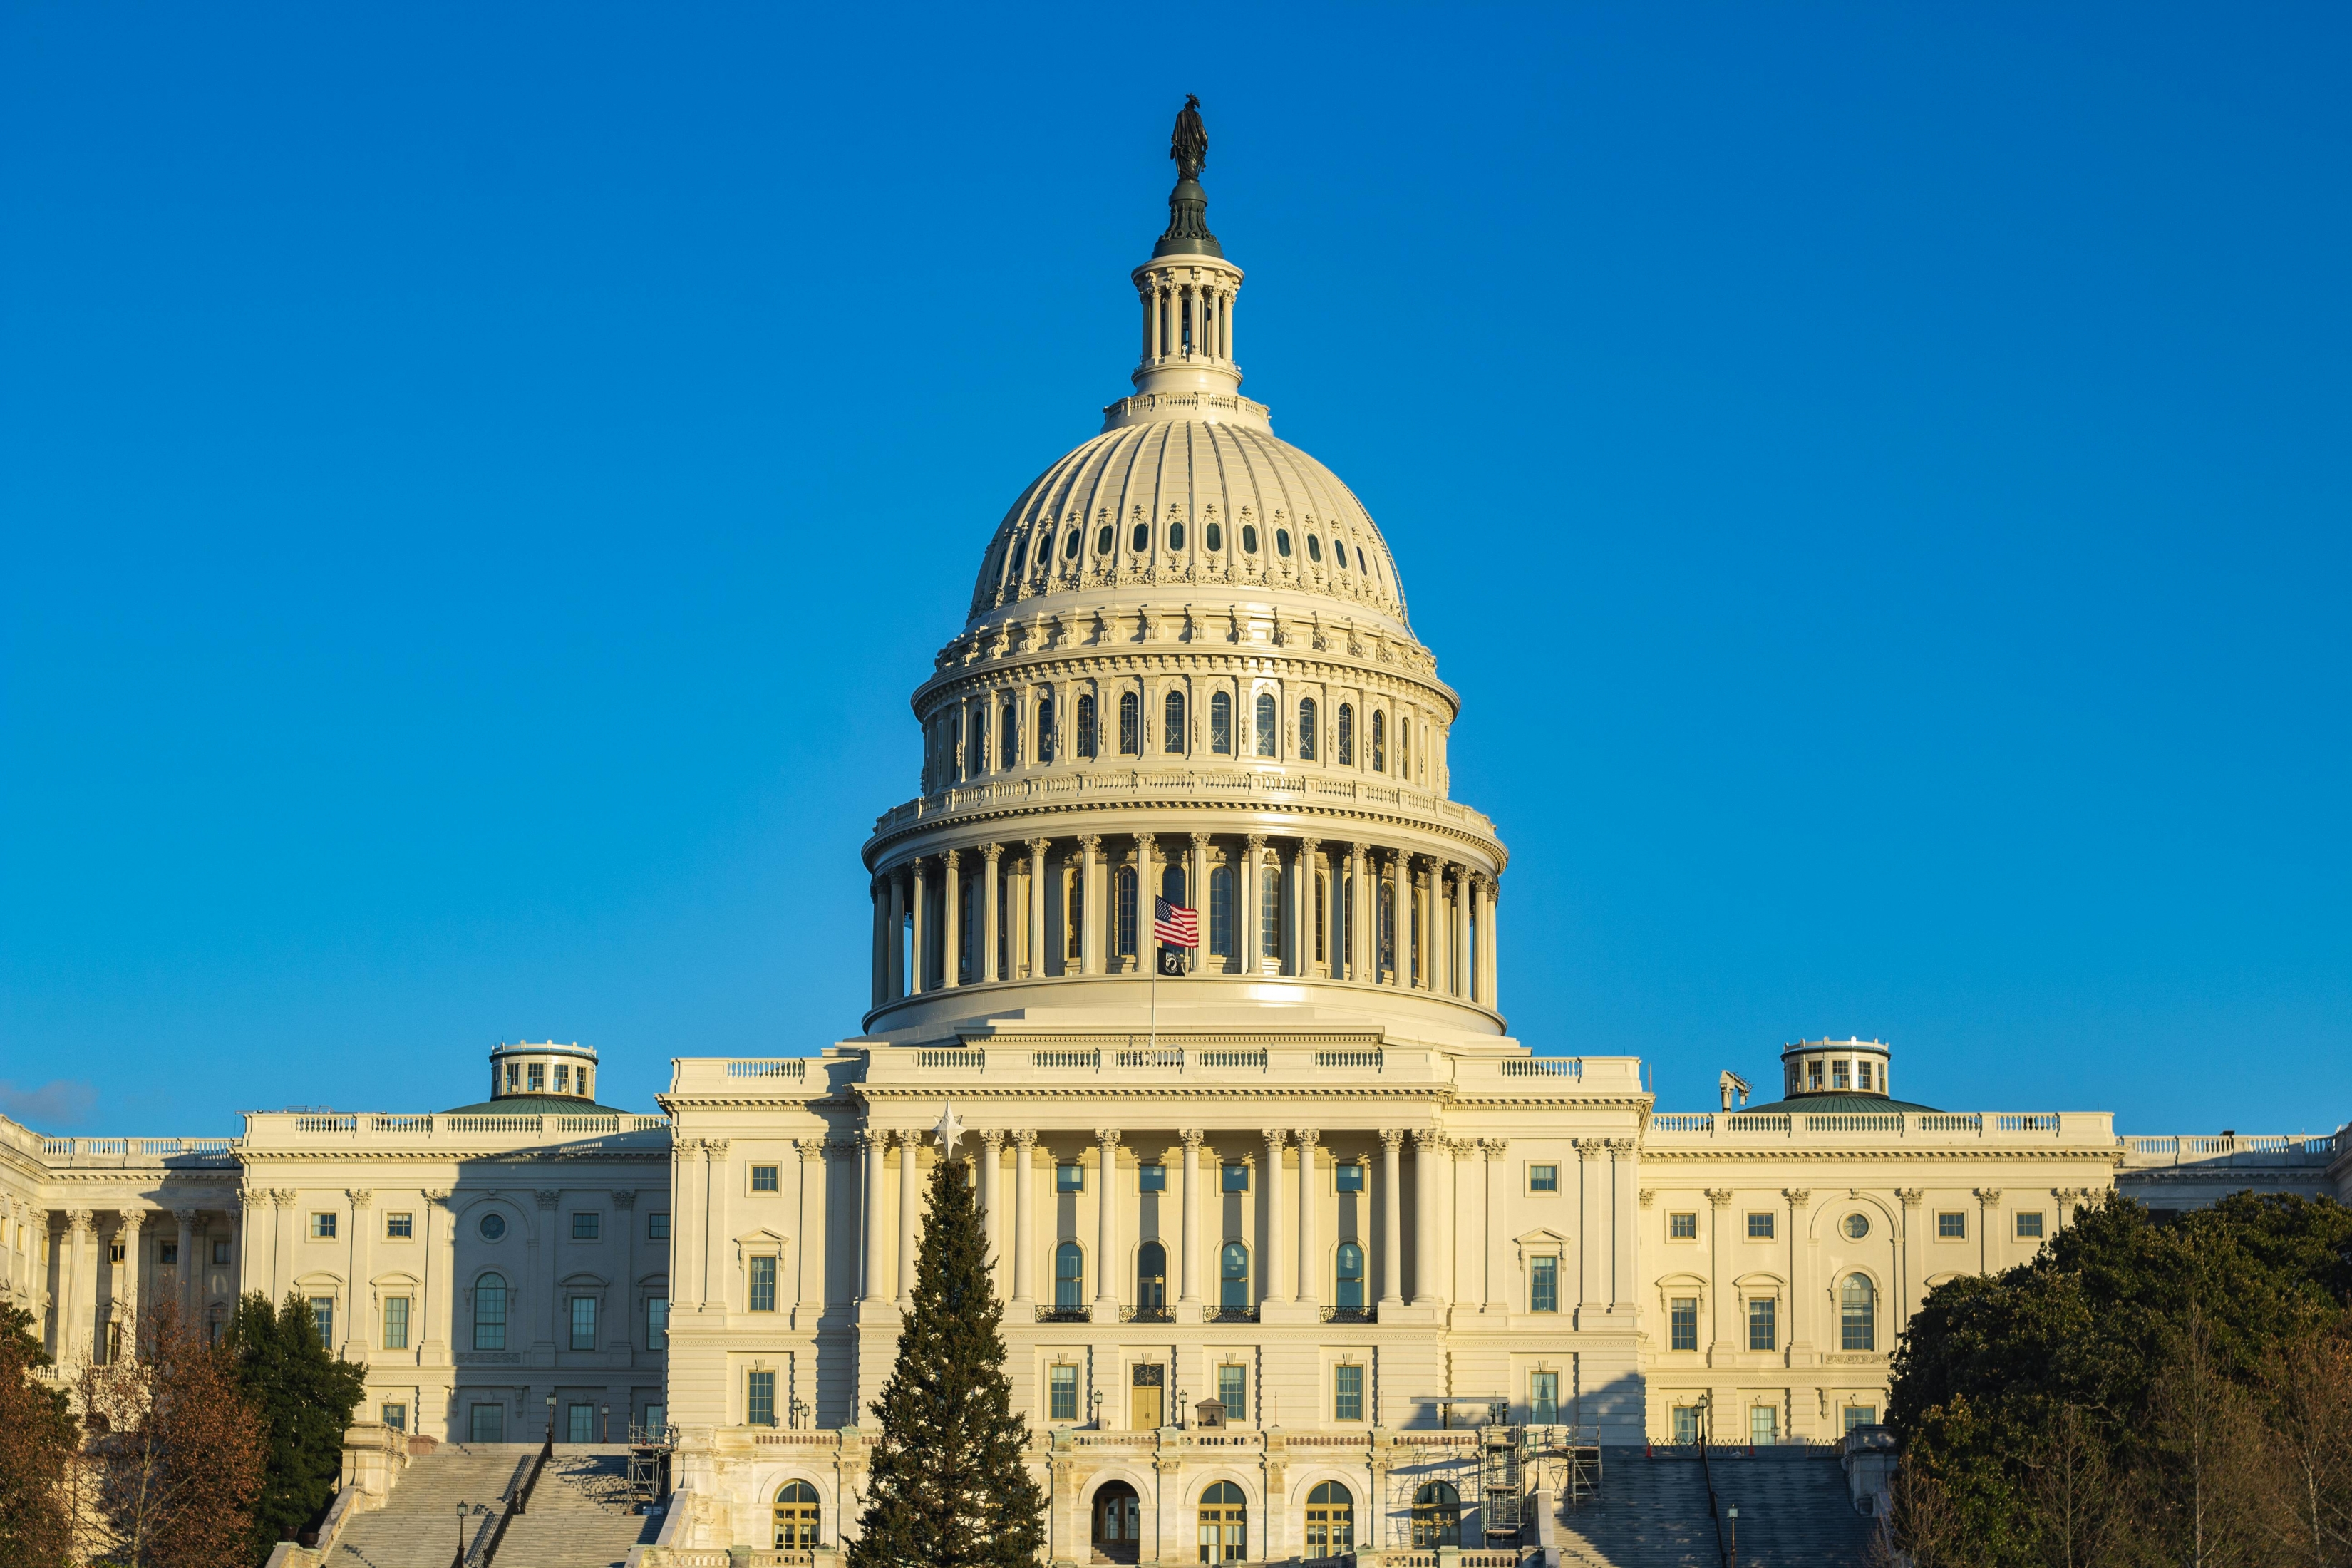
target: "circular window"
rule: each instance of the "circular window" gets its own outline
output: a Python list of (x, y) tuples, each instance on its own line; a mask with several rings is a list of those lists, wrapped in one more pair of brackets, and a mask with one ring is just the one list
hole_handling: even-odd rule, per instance
[(1322, 551), (1320, 542), (1317, 536), (1309, 535), (1306, 541), (1310, 560), (1319, 563), (1322, 558)]
[(1171, 551), (1179, 552), (1183, 551), (1185, 541), (1185, 525), (1180, 521), (1170, 524), (1169, 547)]
[(478, 1235), (486, 1241), (496, 1242), (501, 1239), (507, 1231), (507, 1223), (500, 1214), (493, 1212), (483, 1215), (478, 1225)]
[(1866, 1215), (1857, 1213), (1849, 1215), (1843, 1222), (1844, 1232), (1850, 1238), (1857, 1240), (1864, 1238), (1870, 1232), (1870, 1222)]
[(1207, 549), (1213, 552), (1222, 550), (1222, 537), (1221, 525), (1213, 521), (1204, 525), (1204, 542)]
[(1276, 552), (1286, 559), (1292, 552), (1289, 534), (1286, 529), (1278, 529), (1276, 534)]
[(1257, 532), (1254, 525), (1244, 524), (1242, 531), (1242, 548), (1246, 552), (1255, 554), (1259, 548)]

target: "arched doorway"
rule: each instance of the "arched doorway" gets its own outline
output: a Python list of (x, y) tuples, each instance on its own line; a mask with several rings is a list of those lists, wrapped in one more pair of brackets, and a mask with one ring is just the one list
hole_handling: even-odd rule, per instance
[(1311, 1559), (1340, 1557), (1353, 1552), (1353, 1498), (1349, 1489), (1338, 1481), (1326, 1481), (1316, 1486), (1309, 1494), (1305, 1519), (1306, 1541), (1305, 1556)]
[(1106, 1481), (1096, 1492), (1092, 1506), (1091, 1541), (1095, 1561), (1130, 1565), (1138, 1561), (1141, 1530), (1139, 1499), (1134, 1488), (1125, 1481)]
[(792, 1481), (783, 1486), (777, 1495), (774, 1509), (774, 1545), (777, 1550), (810, 1550), (821, 1544), (820, 1501), (815, 1489), (807, 1481)]
[(1199, 1504), (1197, 1531), (1199, 1563), (1237, 1563), (1246, 1560), (1247, 1551), (1246, 1502), (1240, 1487), (1231, 1482), (1216, 1482), (1203, 1491)]
[(1444, 1481), (1433, 1481), (1422, 1486), (1415, 1493), (1412, 1512), (1412, 1549), (1425, 1552), (1443, 1547), (1459, 1547), (1461, 1543), (1461, 1509), (1458, 1490)]

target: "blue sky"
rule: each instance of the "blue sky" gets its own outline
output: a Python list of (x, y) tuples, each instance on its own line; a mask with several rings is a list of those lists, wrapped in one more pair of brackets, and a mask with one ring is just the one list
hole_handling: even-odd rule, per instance
[(1664, 1108), (1702, 1108), (1723, 1066), (1769, 1084), (1781, 1043), (1828, 1031), (1891, 1040), (1902, 1093), (1954, 1109), (2113, 1109), (2127, 1131), (2323, 1131), (2352, 1116), (2352, 833), (2347, 813), (2352, 422), (2352, 18), (2341, 7), (1268, 8), (1180, 26), (1160, 12), (518, 6), (8, 7), (0, 29), (0, 1107), (54, 1131), (224, 1133), (254, 1107), (434, 1108), (474, 1099), (493, 1042), (552, 1036), (603, 1049), (607, 1098), (646, 1108), (676, 1054), (805, 1052), (855, 1031), (866, 988), (863, 835), (917, 779), (908, 694), (960, 621), (982, 547), (1008, 502), (1125, 388), (1134, 334), (1127, 275), (1164, 220), (1167, 124), (1188, 90), (1209, 118), (1211, 221), (1250, 279), (1236, 318), (1248, 391), (1364, 498), (1401, 559), (1415, 625), (1464, 698), (1453, 782), (1507, 837), (1504, 1006), (1537, 1050), (1648, 1057)]

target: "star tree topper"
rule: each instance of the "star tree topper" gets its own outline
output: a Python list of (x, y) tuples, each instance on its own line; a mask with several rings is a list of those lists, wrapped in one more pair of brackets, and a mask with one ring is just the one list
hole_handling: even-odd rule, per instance
[(952, 1159), (956, 1157), (957, 1144), (968, 1130), (957, 1118), (951, 1105), (943, 1105), (942, 1116), (933, 1129), (933, 1133), (943, 1152), (943, 1157)]

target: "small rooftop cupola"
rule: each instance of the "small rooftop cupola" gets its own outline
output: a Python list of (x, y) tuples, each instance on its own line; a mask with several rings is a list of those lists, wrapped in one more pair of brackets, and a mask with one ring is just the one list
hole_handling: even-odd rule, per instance
[(562, 1044), (552, 1042), (500, 1044), (490, 1053), (492, 1100), (529, 1097), (563, 1097), (593, 1102), (597, 1058), (596, 1049), (577, 1043)]
[(1170, 222), (1149, 260), (1131, 273), (1140, 304), (1141, 355), (1131, 378), (1138, 393), (1108, 408), (1105, 429), (1158, 417), (1244, 423), (1267, 427), (1266, 410), (1237, 395), (1242, 374), (1234, 360), (1234, 304), (1244, 274), (1228, 260), (1206, 223), (1206, 195), (1198, 180), (1207, 157), (1208, 140), (1195, 98), (1189, 96), (1171, 135), (1170, 156), (1178, 163), (1179, 178), (1169, 198)]
[(1801, 1040), (1783, 1047), (1784, 1097), (1792, 1100), (1813, 1095), (1841, 1095), (1890, 1099), (1888, 1047), (1881, 1041), (1853, 1038), (1843, 1042), (1826, 1038), (1816, 1040)]

